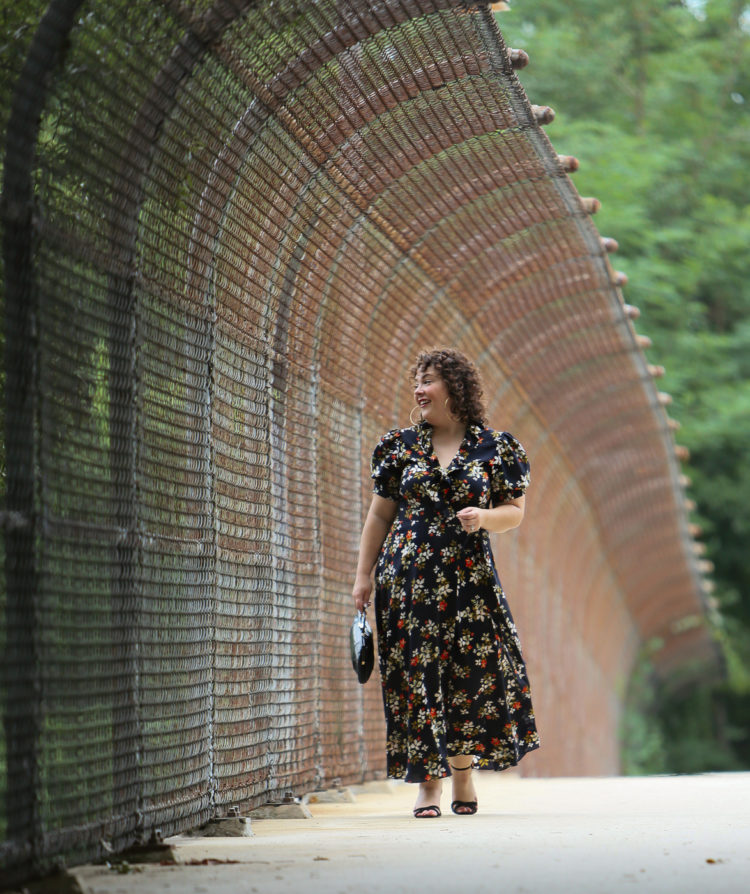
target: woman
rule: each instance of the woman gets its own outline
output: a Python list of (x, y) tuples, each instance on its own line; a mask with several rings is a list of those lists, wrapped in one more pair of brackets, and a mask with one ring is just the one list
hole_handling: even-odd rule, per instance
[(420, 353), (413, 369), (415, 398), (421, 418), (410, 428), (390, 431), (382, 437), (371, 459), (374, 493), (362, 534), (353, 598), (358, 611), (370, 605), (373, 568), (380, 668), (386, 719), (388, 776), (420, 784), (413, 815), (418, 818), (439, 817), (442, 778), (452, 776), (454, 814), (476, 814), (478, 805), (471, 772), (473, 766), (501, 770), (516, 764), (525, 753), (539, 746), (525, 667), (516, 630), (494, 564), (489, 535), (514, 529), (522, 522), (530, 468), (523, 447), (510, 434), (486, 428), (479, 375), (469, 360), (456, 350), (442, 349)]

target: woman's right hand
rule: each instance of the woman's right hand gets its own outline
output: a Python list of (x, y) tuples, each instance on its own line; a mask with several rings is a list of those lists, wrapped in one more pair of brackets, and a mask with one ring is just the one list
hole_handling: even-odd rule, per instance
[(372, 582), (369, 576), (365, 576), (357, 575), (352, 593), (356, 611), (364, 611), (370, 604), (370, 597), (372, 590)]

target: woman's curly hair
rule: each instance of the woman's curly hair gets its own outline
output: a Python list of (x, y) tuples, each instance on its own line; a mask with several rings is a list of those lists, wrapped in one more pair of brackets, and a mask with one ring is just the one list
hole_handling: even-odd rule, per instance
[(479, 374), (473, 363), (461, 352), (447, 348), (438, 348), (420, 352), (411, 370), (411, 378), (431, 367), (437, 372), (445, 383), (449, 394), (449, 408), (451, 413), (467, 425), (478, 423), (482, 425), (486, 424), (485, 409), (483, 399), (483, 391)]

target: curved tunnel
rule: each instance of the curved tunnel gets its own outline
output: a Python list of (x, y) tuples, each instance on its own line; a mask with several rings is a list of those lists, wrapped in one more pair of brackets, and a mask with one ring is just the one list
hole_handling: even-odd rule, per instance
[(236, 805), (246, 808), (276, 795), (371, 777), (384, 769), (380, 692), (355, 682), (346, 648), (352, 577), (361, 522), (369, 498), (369, 455), (381, 431), (406, 423), (411, 406), (408, 370), (418, 349), (448, 343), (478, 360), (492, 425), (516, 433), (532, 457), (532, 481), (523, 528), (496, 540), (496, 555), (528, 659), (543, 746), (522, 768), (537, 775), (617, 773), (623, 690), (639, 647), (649, 642), (662, 672), (714, 659), (670, 424), (625, 307), (604, 243), (522, 90), (490, 8), (446, 0), (107, 3), (53, 0), (40, 24), (16, 90), (8, 131), (3, 202), (6, 320), (8, 509), (19, 524), (6, 528), (8, 802), (20, 817), (6, 849), (13, 864), (46, 866), (57, 853), (95, 854), (105, 839), (118, 850), (153, 830), (180, 831)]

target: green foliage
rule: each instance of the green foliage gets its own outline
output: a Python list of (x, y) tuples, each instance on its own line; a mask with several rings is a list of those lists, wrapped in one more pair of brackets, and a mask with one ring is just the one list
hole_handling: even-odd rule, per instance
[(666, 771), (665, 756), (665, 743), (660, 724), (656, 716), (655, 691), (651, 681), (653, 674), (653, 669), (645, 653), (637, 661), (631, 677), (626, 698), (620, 731), (622, 746), (622, 771), (627, 775), (662, 773)]
[(648, 674), (635, 673), (623, 732), (625, 770), (651, 772), (750, 767), (750, 564), (747, 547), (750, 530), (750, 280), (747, 247), (750, 243), (750, 14), (745, 0), (585, 0), (574, 7), (562, 0), (521, 0), (497, 19), (508, 45), (526, 49), (532, 62), (519, 76), (532, 102), (554, 106), (558, 116), (548, 132), (560, 154), (575, 154), (582, 164), (574, 179), (580, 194), (597, 196), (604, 204), (596, 222), (601, 234), (616, 238), (621, 246), (616, 265), (629, 275), (626, 299), (643, 310), (638, 329), (653, 338), (652, 359), (668, 369), (661, 387), (675, 398), (671, 414), (683, 424), (678, 439), (692, 451), (688, 472), (697, 508), (694, 519), (703, 529), (723, 621), (715, 633), (727, 667), (727, 682), (708, 680), (688, 688), (671, 685), (657, 697)]
[(10, 98), (27, 53), (29, 45), (42, 14), (47, 5), (47, 0), (16, 0), (0, 5), (0, 132), (5, 134), (10, 108)]

